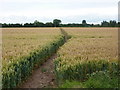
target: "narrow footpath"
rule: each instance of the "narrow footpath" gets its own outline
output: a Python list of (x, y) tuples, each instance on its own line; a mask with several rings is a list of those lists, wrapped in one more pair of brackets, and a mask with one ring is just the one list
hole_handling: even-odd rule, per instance
[[(57, 86), (56, 81), (55, 83), (56, 79), (55, 81), (54, 66), (54, 62), (53, 61), (57, 56), (55, 53), (52, 57), (51, 55), (51, 58), (47, 60), (47, 61), (42, 64), (44, 65), (42, 65), (37, 69), (34, 70), (31, 76), (28, 77), (27, 81), (26, 81), (19, 86), (19, 88), (56, 88)], [(67, 33), (61, 28), (60, 29), (61, 33), (65, 36), (65, 43), (67, 41), (68, 37)]]
[(26, 80), (23, 84), (22, 82), (22, 86), (21, 84), (19, 88), (53, 88), (57, 87), (55, 82), (54, 69), (53, 59), (57, 58), (56, 57), (56, 55), (55, 53), (52, 57), (45, 62), (43, 62), (45, 63), (38, 68), (39, 69), (34, 70), (31, 76), (29, 78), (28, 76), (27, 82)]

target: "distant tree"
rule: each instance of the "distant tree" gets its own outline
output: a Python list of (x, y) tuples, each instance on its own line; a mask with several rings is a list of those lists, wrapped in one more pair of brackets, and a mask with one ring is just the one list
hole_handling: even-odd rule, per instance
[(8, 27), (9, 25), (5, 23), (1, 25), (3, 26), (1, 27)]
[(39, 27), (43, 27), (44, 25), (45, 24), (36, 20), (34, 22), (34, 26)]
[(1, 23), (0, 23), (1, 26), (3, 24)]
[(16, 23), (17, 24), (13, 24), (13, 27), (22, 27), (22, 24)]
[(105, 21), (104, 20), (101, 24), (102, 27), (108, 27), (109, 26), (109, 22)]
[(98, 24), (95, 24), (94, 27), (100, 27), (102, 25)]
[(118, 22), (118, 27), (120, 27), (120, 22)]
[(117, 26), (117, 22), (115, 20), (111, 21), (113, 20), (110, 20), (109, 25), (110, 27), (114, 27)]
[(54, 19), (53, 22), (54, 27), (59, 27), (61, 22), (62, 21), (58, 19)]
[(53, 27), (53, 23), (52, 22), (48, 22), (44, 25), (47, 27)]
[(39, 21), (35, 20), (34, 22), (34, 26), (39, 26)]
[(24, 27), (34, 27), (34, 24), (32, 23), (26, 23), (25, 22)]
[(91, 24), (92, 28), (94, 25), (95, 24)]
[(87, 25), (86, 20), (83, 20), (82, 23), (83, 26), (85, 27)]
[(83, 24), (75, 23), (61, 24), (61, 20), (57, 19), (54, 19), (52, 24), (52, 22), (49, 22), (45, 23), (45, 24), (36, 20), (35, 19), (34, 23), (28, 23), (22, 24), (18, 23), (14, 24), (10, 23), (9, 24), (5, 23), (0, 23), (0, 27), (2, 24), (2, 27), (60, 27), (58, 26), (67, 27), (120, 27), (120, 22), (116, 22), (115, 20), (110, 20), (109, 22), (105, 21), (101, 22), (101, 24), (87, 24), (86, 20), (83, 20), (82, 23)]

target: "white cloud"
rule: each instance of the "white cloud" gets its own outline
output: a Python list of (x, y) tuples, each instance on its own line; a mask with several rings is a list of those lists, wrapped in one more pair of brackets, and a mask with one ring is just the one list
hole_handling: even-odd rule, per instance
[[(23, 11), (19, 12), (15, 13), (17, 12), (11, 12), (13, 11), (9, 12), (5, 12), (4, 14), (6, 14), (4, 16), (14, 15), (23, 16), (37, 16), (44, 17), (42, 16), (47, 17), (54, 17), (59, 16), (57, 17), (63, 16), (67, 16), (82, 15), (92, 14), (107, 15), (117, 15), (118, 11), (116, 7), (111, 7), (113, 8), (110, 7), (108, 8), (86, 8), (74, 9), (68, 10), (64, 9), (66, 10), (59, 9), (55, 10), (57, 9), (53, 10), (55, 9), (51, 10), (53, 9), (49, 10), (45, 10), (39, 9), (39, 12), (38, 10), (34, 10), (33, 8), (33, 10), (31, 9), (27, 11), (27, 12), (23, 10)], [(2, 17), (2, 12), (1, 15)]]
[[(6, 21), (7, 22), (15, 22), (21, 21), (21, 22), (26, 20), (27, 21), (25, 22), (30, 21), (34, 20), (32, 19), (37, 17), (46, 19), (50, 18), (50, 20), (54, 18), (64, 18), (65, 20), (65, 17), (71, 17), (78, 16), (82, 17), (86, 16), (86, 18), (87, 18), (91, 17), (88, 15), (92, 15), (97, 18), (98, 16), (99, 15), (101, 19), (105, 19), (106, 16), (110, 17), (112, 20), (112, 18), (116, 18), (118, 14), (118, 8), (117, 4), (119, 0), (0, 0), (1, 8), (0, 21), (2, 22)], [(9, 18), (8, 20), (6, 19), (4, 21), (4, 18)], [(17, 17), (21, 17), (19, 19), (19, 21)], [(28, 18), (24, 20), (25, 17), (27, 17)], [(70, 20), (71, 22), (70, 18), (69, 19)], [(15, 17), (17, 18), (14, 18)]]

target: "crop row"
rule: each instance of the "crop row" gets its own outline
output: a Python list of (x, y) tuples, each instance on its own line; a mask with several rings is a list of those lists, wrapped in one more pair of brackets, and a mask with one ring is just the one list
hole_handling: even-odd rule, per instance
[[(90, 30), (90, 27), (89, 30), (85, 29), (86, 30), (82, 30), (78, 28), (73, 30), (72, 28), (70, 31), (70, 27), (68, 30), (68, 28), (64, 30), (73, 37), (65, 44), (61, 47), (57, 54), (58, 56), (54, 61), (55, 66), (55, 70), (56, 76), (58, 83), (64, 82), (66, 80), (72, 80), (83, 81), (87, 79), (88, 79), (89, 75), (96, 72), (101, 71), (106, 71), (110, 73), (110, 75), (114, 75), (112, 74), (118, 75), (118, 71), (120, 68), (118, 64), (117, 44), (117, 39), (115, 35), (117, 33), (116, 30), (117, 29), (109, 29), (111, 30), (106, 29), (96, 30), (97, 28)], [(100, 38), (98, 37), (101, 36)]]
[(34, 69), (34, 67), (41, 64), (54, 53), (55, 53), (58, 48), (62, 45), (63, 45), (65, 41), (65, 37), (64, 35), (60, 35), (57, 39), (46, 45), (47, 46), (42, 47), (42, 49), (38, 49), (30, 53), (29, 55), (25, 56), (19, 58), (19, 60), (12, 61), (11, 63), (4, 67), (3, 66), (2, 73), (3, 76), (2, 79), (3, 88), (12, 88), (17, 86), (18, 85), (24, 80), (31, 74), (33, 69)]
[(89, 75), (96, 72), (101, 71), (106, 71), (104, 72), (108, 71), (111, 75), (116, 74), (118, 74), (118, 71), (120, 68), (120, 66), (118, 70), (118, 64), (117, 61), (111, 62), (104, 60), (96, 60), (98, 61), (94, 60), (88, 61), (84, 61), (75, 65), (73, 63), (71, 66), (71, 63), (68, 59), (67, 62), (69, 63), (60, 64), (60, 60), (61, 61), (65, 59), (59, 57), (59, 59), (58, 57), (55, 61), (55, 65), (56, 77), (59, 82), (57, 83), (60, 83), (65, 80), (74, 80), (83, 81), (87, 79), (88, 79)]

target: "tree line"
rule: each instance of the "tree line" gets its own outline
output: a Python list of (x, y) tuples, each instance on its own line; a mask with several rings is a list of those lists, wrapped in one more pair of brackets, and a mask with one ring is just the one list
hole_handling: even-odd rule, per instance
[(87, 20), (83, 20), (81, 24), (74, 23), (62, 24), (62, 21), (58, 19), (54, 19), (53, 22), (48, 22), (46, 23), (40, 22), (37, 20), (36, 19), (33, 23), (29, 23), (21, 24), (20, 23), (12, 24), (8, 23), (10, 24), (2, 23), (4, 24), (0, 23), (1, 26), (2, 24), (2, 27), (119, 27), (120, 26), (120, 22), (116, 22), (115, 20), (110, 20), (109, 22), (105, 21), (101, 22), (101, 24), (89, 24), (85, 21)]

